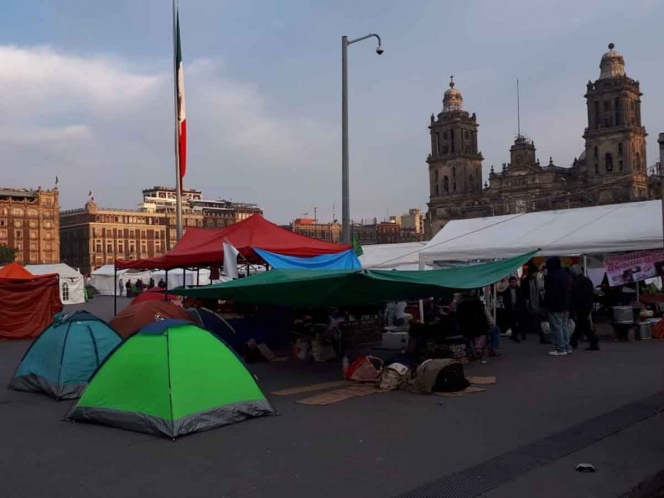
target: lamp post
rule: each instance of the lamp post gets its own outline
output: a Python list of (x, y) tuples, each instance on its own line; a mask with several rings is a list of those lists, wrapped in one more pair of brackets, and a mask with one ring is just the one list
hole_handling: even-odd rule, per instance
[[(659, 133), (658, 139), (660, 160), (659, 167), (660, 193), (661, 200), (662, 206), (662, 226), (664, 232), (664, 133)], [(664, 245), (664, 238), (663, 243)]]
[(347, 36), (342, 36), (342, 232), (341, 237), (343, 243), (350, 244), (350, 215), (349, 192), (349, 163), (348, 140), (348, 69), (347, 58), (348, 46), (354, 43), (373, 37), (377, 38), (378, 44), (375, 52), (380, 56), (383, 52), (382, 43), (379, 35), (375, 34), (370, 34), (353, 40), (348, 40)]

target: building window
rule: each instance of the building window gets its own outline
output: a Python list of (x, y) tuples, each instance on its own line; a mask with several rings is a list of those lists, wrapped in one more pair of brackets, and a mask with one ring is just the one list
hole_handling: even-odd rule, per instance
[(470, 187), (470, 191), (473, 192), (474, 192), (475, 189), (474, 184), (474, 180), (473, 175), (470, 175), (469, 177)]
[(623, 171), (623, 167), (624, 167), (622, 158), (620, 161), (619, 159), (619, 171)]
[(449, 194), (449, 180), (447, 176), (444, 176), (443, 181), (443, 190), (445, 194)]
[(596, 160), (598, 157), (598, 149), (596, 145), (593, 150), (593, 156)]
[(435, 194), (436, 196), (440, 195), (440, 187), (438, 183), (436, 183), (435, 186)]
[(14, 233), (15, 239), (19, 239), (21, 238), (22, 232), (19, 230), (15, 230), (15, 235)]
[(605, 158), (605, 169), (608, 173), (613, 171), (613, 161), (612, 154), (610, 153), (606, 153)]
[(619, 157), (623, 157), (623, 144), (624, 143), (620, 142), (618, 144), (618, 155)]
[(61, 290), (62, 288), (62, 300), (64, 301), (68, 301), (69, 299), (69, 286), (67, 282), (63, 282), (62, 285)]
[(111, 244), (107, 244), (106, 249), (107, 249), (107, 253), (108, 253), (112, 254), (113, 252), (113, 245)]
[(599, 164), (597, 163), (595, 163), (595, 173), (598, 174), (599, 174)]

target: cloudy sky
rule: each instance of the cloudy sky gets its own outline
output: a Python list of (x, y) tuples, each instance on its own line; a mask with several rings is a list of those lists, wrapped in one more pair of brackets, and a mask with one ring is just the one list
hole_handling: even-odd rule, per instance
[[(330, 220), (334, 203), (340, 218), (340, 37), (380, 33), (386, 53), (378, 58), (371, 40), (350, 47), (350, 127), (351, 209), (354, 220), (400, 213), (412, 207), (426, 208), (428, 194), (427, 155), (429, 114), (439, 112), (449, 76), (453, 74), (469, 111), (477, 113), (486, 170), (505, 161), (516, 130), (515, 79), (521, 79), (522, 129), (535, 140), (540, 160), (566, 166), (582, 152), (585, 117), (585, 82), (598, 78), (600, 58), (610, 41), (625, 56), (628, 74), (642, 82), (644, 122), (649, 132), (648, 165), (658, 161), (657, 134), (664, 130), (664, 68), (662, 61), (664, 2), (653, 0), (471, 0), (454, 2), (445, 0), (180, 0), (189, 135), (189, 164), (185, 185), (202, 189), (207, 197), (259, 203), (272, 220), (283, 223), (318, 208), (319, 219)], [(0, 20), (0, 186), (50, 187), (58, 175), (63, 209), (83, 207), (90, 189), (103, 207), (133, 208), (140, 200), (141, 188), (174, 183), (171, 1), (167, 0), (4, 0)]]

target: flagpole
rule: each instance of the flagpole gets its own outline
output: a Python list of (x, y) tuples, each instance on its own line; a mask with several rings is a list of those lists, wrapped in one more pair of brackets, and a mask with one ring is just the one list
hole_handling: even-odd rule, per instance
[(174, 129), (175, 133), (175, 164), (176, 186), (176, 240), (180, 240), (182, 236), (182, 180), (180, 172), (179, 129), (178, 102), (178, 78), (177, 55), (177, 34), (178, 6), (177, 0), (173, 0), (173, 47), (174, 91), (175, 127)]

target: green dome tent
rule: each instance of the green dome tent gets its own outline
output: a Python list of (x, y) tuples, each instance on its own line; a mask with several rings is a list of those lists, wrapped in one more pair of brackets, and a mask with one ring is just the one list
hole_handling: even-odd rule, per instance
[(65, 417), (69, 420), (98, 423), (135, 431), (167, 436), (173, 438), (193, 432), (202, 431), (239, 422), (249, 418), (273, 414), (275, 410), (266, 398), (243, 363), (227, 345), (208, 332), (190, 323), (178, 320), (165, 320), (148, 325), (125, 341), (95, 373), (82, 397)]
[(58, 399), (78, 398), (99, 366), (114, 349), (122, 342), (122, 338), (112, 328), (99, 318), (85, 311), (78, 311), (71, 314), (59, 314), (53, 323), (42, 332), (33, 342), (23, 357), (9, 384), (10, 389), (31, 392), (44, 392)]

